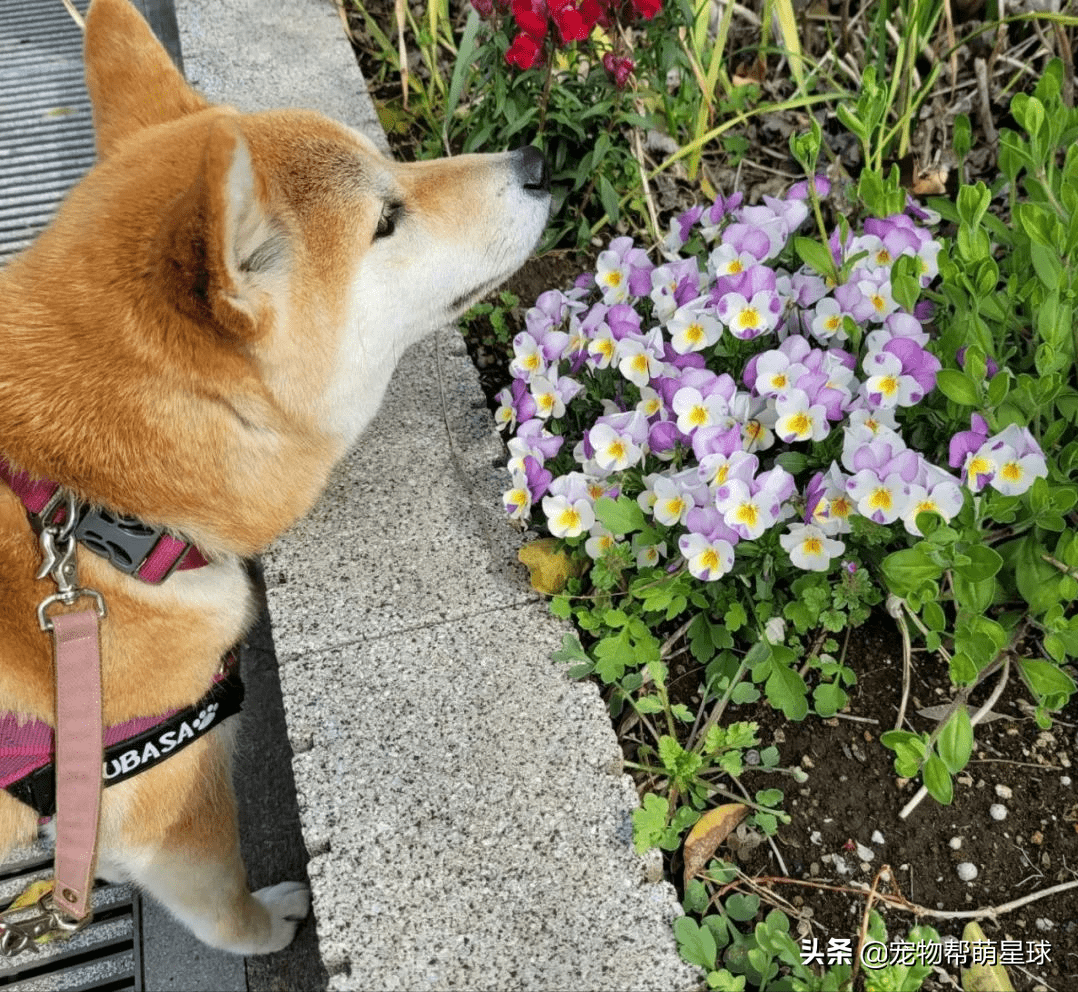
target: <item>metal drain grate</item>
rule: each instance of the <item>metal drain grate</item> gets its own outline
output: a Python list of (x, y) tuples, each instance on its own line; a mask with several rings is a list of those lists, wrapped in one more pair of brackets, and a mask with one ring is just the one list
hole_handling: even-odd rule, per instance
[[(83, 78), (82, 33), (59, 0), (0, 0), (0, 258), (26, 247), (51, 218), (64, 194), (92, 165), (95, 158), (90, 104)], [(84, 14), (89, 0), (75, 0), (75, 6)]]
[[(94, 894), (95, 919), (88, 928), (65, 941), (26, 952), (14, 958), (0, 960), (0, 987), (7, 992), (52, 992), (56, 990), (111, 992), (141, 992), (143, 987), (140, 942), (141, 908), (137, 892), (129, 886), (98, 885)], [(40, 846), (0, 865), (0, 905), (6, 905), (32, 881), (52, 874), (52, 851)]]

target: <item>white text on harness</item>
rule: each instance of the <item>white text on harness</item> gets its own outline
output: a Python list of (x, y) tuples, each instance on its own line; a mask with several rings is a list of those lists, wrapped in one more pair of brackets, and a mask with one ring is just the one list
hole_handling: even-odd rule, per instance
[(184, 720), (179, 726), (161, 733), (154, 739), (147, 741), (139, 748), (132, 748), (109, 760), (103, 765), (103, 778), (107, 781), (130, 774), (142, 766), (151, 764), (164, 757), (185, 742), (205, 732), (216, 716), (218, 707), (216, 703), (211, 703), (192, 720)]

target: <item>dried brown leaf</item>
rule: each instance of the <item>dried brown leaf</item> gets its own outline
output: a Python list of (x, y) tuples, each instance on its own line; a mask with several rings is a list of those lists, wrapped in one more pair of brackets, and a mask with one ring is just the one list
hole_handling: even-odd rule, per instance
[(750, 808), (740, 803), (723, 804), (705, 813), (692, 828), (684, 843), (684, 878), (685, 884), (703, 868), (719, 846), (748, 814)]

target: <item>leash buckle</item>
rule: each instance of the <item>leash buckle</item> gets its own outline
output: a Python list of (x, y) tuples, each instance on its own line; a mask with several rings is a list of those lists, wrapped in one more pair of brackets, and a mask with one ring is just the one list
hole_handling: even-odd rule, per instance
[[(54, 905), (51, 891), (46, 891), (34, 905), (38, 912), (32, 913), (30, 907), (8, 909), (0, 912), (0, 958), (17, 956), (27, 950), (39, 953), (39, 944), (53, 937), (67, 937), (84, 928), (93, 918), (89, 915), (81, 920), (74, 919)], [(21, 913), (31, 913), (23, 919), (17, 921), (6, 918)]]
[[(50, 576), (56, 584), (58, 592), (47, 597), (39, 604), (37, 612), (40, 627), (45, 632), (51, 631), (53, 625), (47, 614), (47, 609), (54, 604), (73, 605), (79, 598), (88, 597), (95, 599), (97, 615), (103, 619), (107, 614), (103, 597), (96, 590), (80, 587), (78, 583), (76, 553), (77, 543), (75, 535), (77, 504), (73, 492), (58, 490), (41, 516), (42, 528), (39, 534), (39, 542), (42, 553), (42, 564), (34, 578), (40, 580)], [(50, 521), (61, 505), (65, 512), (62, 520), (54, 523)]]

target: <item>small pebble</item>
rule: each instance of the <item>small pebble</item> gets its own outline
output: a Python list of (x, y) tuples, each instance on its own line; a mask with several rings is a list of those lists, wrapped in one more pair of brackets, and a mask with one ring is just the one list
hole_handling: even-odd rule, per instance
[(969, 862), (963, 862), (958, 865), (956, 870), (959, 878), (963, 881), (969, 882), (976, 878), (978, 874), (978, 870), (976, 866)]
[(1072, 781), (1069, 775), (1063, 775), (1060, 779), (1060, 784), (1065, 787), (1071, 786)]
[(875, 853), (872, 849), (858, 842), (855, 844), (857, 854), (860, 860), (864, 862), (869, 862), (874, 859)]
[(1007, 808), (1004, 805), (997, 803), (990, 805), (989, 811), (990, 815), (994, 820), (999, 821), (1006, 819), (1008, 812)]
[(1003, 799), (1011, 799), (1013, 794), (1012, 791), (1007, 785), (997, 784), (994, 791), (997, 796)]
[(961, 849), (963, 842), (961, 836), (955, 836), (950, 839), (949, 843), (949, 847), (953, 850), (957, 851), (957, 850)]
[(1050, 919), (1044, 918), (1037, 918), (1035, 921), (1035, 927), (1042, 932), (1047, 932), (1052, 930), (1055, 924)]
[(879, 830), (875, 830), (872, 834), (870, 840), (875, 844), (881, 845), (885, 843), (885, 839), (883, 834)]

